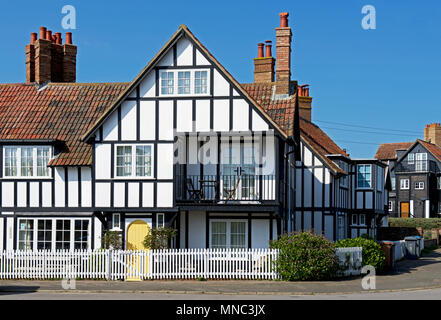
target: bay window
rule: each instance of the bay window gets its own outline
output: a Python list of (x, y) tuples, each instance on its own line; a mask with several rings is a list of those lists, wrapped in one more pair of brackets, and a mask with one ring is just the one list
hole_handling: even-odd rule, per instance
[(152, 177), (152, 145), (117, 145), (116, 148), (116, 177)]
[(4, 146), (4, 177), (16, 177), (20, 178), (29, 177), (50, 177), (50, 168), (47, 167), (51, 157), (51, 146), (40, 146), (36, 147), (26, 146)]
[(210, 248), (247, 248), (247, 221), (227, 220), (212, 220), (210, 226), (211, 226), (210, 235)]

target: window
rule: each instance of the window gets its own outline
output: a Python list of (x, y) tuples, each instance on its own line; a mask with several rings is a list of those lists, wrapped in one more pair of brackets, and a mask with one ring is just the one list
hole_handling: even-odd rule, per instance
[(23, 219), (19, 221), (19, 230), (18, 249), (21, 250), (33, 250), (34, 248), (33, 242), (34, 238), (34, 221), (29, 219)]
[(112, 229), (120, 229), (120, 215), (119, 213), (115, 213), (114, 215), (113, 213), (112, 220)]
[(160, 76), (161, 80), (161, 94), (173, 94), (174, 92), (174, 72), (161, 72)]
[(415, 182), (415, 189), (419, 190), (423, 190), (424, 188), (424, 182)]
[(52, 220), (48, 219), (39, 219), (41, 220), (37, 220), (38, 227), (37, 234), (37, 249), (40, 250), (51, 250), (52, 246)]
[(164, 228), (165, 224), (164, 214), (163, 213), (159, 213), (158, 215), (157, 213), (157, 217), (156, 226), (158, 228)]
[(414, 164), (414, 155), (413, 153), (409, 153), (408, 156), (408, 164)]
[(441, 188), (441, 177), (437, 177), (437, 189), (440, 190)]
[(364, 214), (353, 214), (352, 217), (352, 225), (366, 225), (366, 215)]
[(366, 215), (364, 214), (360, 214), (359, 217), (359, 224), (362, 225), (366, 225)]
[(21, 176), (33, 176), (33, 148), (31, 147), (25, 147), (21, 148)]
[(50, 177), (50, 170), (47, 166), (51, 157), (51, 146), (31, 147), (25, 147), (9, 146), (4, 148), (4, 177)]
[(426, 171), (427, 169), (427, 153), (416, 153), (416, 171)]
[(390, 201), (388, 203), (388, 211), (391, 212), (393, 211), (393, 203), (394, 202)]
[(358, 215), (354, 214), (352, 216), (352, 225), (358, 225)]
[(116, 159), (116, 177), (152, 177), (152, 145), (125, 145), (123, 146), (117, 146)]
[(71, 224), (71, 220), (57, 220), (56, 223), (56, 246), (55, 246), (57, 250), (67, 250), (71, 248), (70, 244)]
[(209, 81), (208, 83), (209, 71), (207, 70), (184, 70), (180, 71), (164, 71), (160, 72), (160, 95), (171, 95), (175, 94), (180, 95), (201, 95), (209, 93)]
[(196, 71), (195, 74), (195, 94), (206, 94), (207, 92), (207, 71)]
[(188, 71), (184, 71), (186, 72), (178, 72), (178, 94), (190, 94), (190, 82), (191, 84), (190, 76), (190, 72)]
[(396, 190), (396, 181), (395, 177), (392, 177), (391, 180), (392, 190)]
[(409, 189), (409, 179), (401, 179), (400, 182), (400, 189), (405, 190)]
[(76, 218), (64, 219), (51, 218), (36, 219), (18, 219), (18, 246), (19, 250), (59, 250), (88, 249), (90, 245), (89, 228), (90, 230), (90, 219), (80, 219)]
[(247, 232), (246, 228), (247, 224), (245, 221), (230, 221), (211, 221), (211, 248), (246, 248), (247, 244)]
[(74, 223), (74, 249), (78, 250), (79, 249), (83, 250), (88, 248), (88, 234), (89, 220), (75, 220)]
[(372, 183), (371, 182), (371, 165), (357, 165), (357, 187), (360, 188), (371, 188)]

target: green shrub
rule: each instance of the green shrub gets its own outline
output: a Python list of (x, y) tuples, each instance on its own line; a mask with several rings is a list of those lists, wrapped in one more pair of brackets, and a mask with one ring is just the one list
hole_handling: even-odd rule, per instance
[(423, 232), (423, 236), (424, 240), (431, 240), (432, 238), (432, 231), (428, 230), (426, 230)]
[(349, 239), (345, 239), (337, 241), (335, 245), (337, 247), (362, 247), (362, 266), (369, 265), (374, 267), (377, 271), (381, 271), (384, 269), (385, 265), (386, 258), (384, 253), (379, 244), (375, 241), (371, 239), (367, 239), (360, 237), (359, 238)]
[(156, 249), (168, 249), (169, 247), (169, 242), (172, 238), (176, 236), (177, 232), (177, 230), (173, 228), (168, 228), (163, 227), (159, 228), (152, 228), (149, 233), (145, 236), (144, 243), (145, 248)]
[(415, 228), (420, 227), (425, 230), (427, 230), (437, 228), (441, 228), (441, 218), (389, 218), (389, 226), (392, 227), (406, 227)]
[(338, 259), (335, 254), (335, 248), (334, 243), (321, 236), (316, 235), (312, 233), (291, 233), (284, 235), (277, 240), (272, 241), (270, 244), (271, 248), (279, 249), (279, 254), (275, 264), (282, 279), (287, 281), (310, 280), (324, 280), (334, 277), (339, 268)]
[(119, 233), (120, 232), (114, 231), (106, 230), (102, 237), (102, 247), (106, 249), (111, 249), (118, 250), (122, 248), (122, 244), (121, 237)]

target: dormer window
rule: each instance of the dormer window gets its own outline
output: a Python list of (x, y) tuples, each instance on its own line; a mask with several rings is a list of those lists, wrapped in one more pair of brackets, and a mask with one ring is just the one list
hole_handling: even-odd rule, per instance
[(47, 167), (51, 157), (51, 146), (40, 146), (36, 147), (32, 146), (6, 146), (4, 149), (4, 169), (3, 171), (4, 177), (30, 178), (41, 177), (50, 177), (50, 168)]

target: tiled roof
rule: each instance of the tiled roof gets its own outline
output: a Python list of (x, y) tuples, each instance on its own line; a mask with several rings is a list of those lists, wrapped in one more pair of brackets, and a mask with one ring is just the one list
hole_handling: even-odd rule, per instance
[(92, 165), (91, 146), (78, 140), (89, 129), (107, 108), (121, 93), (127, 87), (128, 83), (102, 83), (98, 84), (80, 83), (51, 83), (39, 90), (34, 84), (0, 84), (0, 140), (60, 140), (65, 142), (66, 148), (48, 165), (57, 166)]
[[(286, 133), (289, 137), (293, 132), (294, 114), (296, 94), (292, 96), (288, 99), (273, 99), (274, 83), (265, 83), (261, 84), (249, 83), (247, 84), (241, 84), (241, 85), (266, 112)], [(332, 154), (337, 154), (349, 157), (349, 155), (344, 151), (325, 133), (316, 125), (305, 119), (301, 118), (300, 120), (301, 136), (322, 158), (328, 165), (338, 172), (343, 172), (334, 162), (326, 156)]]
[(377, 150), (375, 157), (376, 159), (381, 160), (393, 160), (397, 159), (397, 156), (396, 151), (399, 150), (405, 150), (409, 148), (414, 142), (403, 142), (401, 143), (389, 143), (381, 144)]
[(434, 157), (436, 157), (440, 162), (441, 160), (441, 149), (438, 145), (427, 142), (423, 140), (417, 139), (417, 141), (421, 143), (428, 151), (432, 153)]

